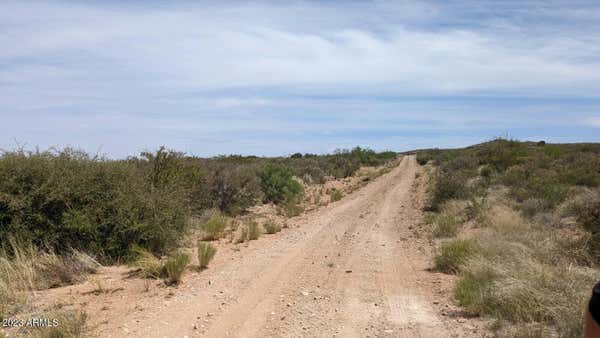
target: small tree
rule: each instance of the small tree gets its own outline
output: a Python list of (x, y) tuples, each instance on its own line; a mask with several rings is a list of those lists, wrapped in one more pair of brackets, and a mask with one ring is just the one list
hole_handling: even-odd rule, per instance
[(264, 198), (265, 202), (273, 202), (277, 204), (284, 202), (293, 200), (300, 196), (303, 192), (302, 185), (293, 179), (293, 172), (289, 167), (278, 164), (267, 164), (259, 174), (261, 188), (264, 194)]

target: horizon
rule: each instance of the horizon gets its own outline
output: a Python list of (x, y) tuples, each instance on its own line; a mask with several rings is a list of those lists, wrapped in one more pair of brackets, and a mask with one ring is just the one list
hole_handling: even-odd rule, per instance
[(118, 159), (163, 146), (194, 156), (207, 157), (231, 154), (277, 157), (299, 152), (321, 154), (358, 146), (379, 151), (391, 150), (397, 152), (431, 148), (459, 148), (501, 137), (552, 143), (600, 142), (600, 21), (600, 4), (572, 1), (507, 1), (484, 4), (474, 1), (336, 2), (300, 1), (283, 4), (271, 1), (243, 2), (213, 2), (107, 1), (49, 1), (31, 2), (5, 1), (0, 12), (0, 42), (6, 51), (0, 55), (0, 149), (13, 149), (21, 145), (43, 149), (68, 146)]

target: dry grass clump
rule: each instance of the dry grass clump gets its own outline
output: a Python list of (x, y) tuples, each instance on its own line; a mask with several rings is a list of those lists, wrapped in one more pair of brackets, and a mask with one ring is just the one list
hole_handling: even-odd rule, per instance
[(274, 234), (280, 232), (282, 228), (280, 225), (274, 222), (269, 220), (263, 224), (263, 226), (267, 234)]
[(436, 270), (447, 273), (458, 273), (462, 267), (467, 261), (476, 251), (476, 247), (472, 240), (457, 239), (442, 245), (438, 253), (435, 257), (434, 262)]
[(426, 221), (433, 225), (432, 237), (436, 238), (444, 238), (453, 237), (457, 235), (461, 225), (463, 223), (464, 219), (463, 215), (465, 211), (465, 204), (461, 201), (452, 200), (446, 202), (440, 206), (440, 213), (428, 213)]
[(189, 263), (189, 255), (181, 253), (176, 253), (170, 256), (164, 261), (158, 258), (148, 251), (141, 248), (133, 248), (137, 258), (130, 264), (138, 268), (138, 274), (144, 278), (163, 279), (167, 285), (178, 284), (181, 280), (182, 275)]
[(207, 222), (201, 225), (202, 235), (202, 240), (209, 241), (217, 240), (223, 237), (225, 228), (227, 224), (227, 217), (220, 215), (213, 215)]
[(331, 190), (329, 194), (330, 196), (330, 200), (331, 202), (335, 202), (341, 200), (343, 196), (343, 193), (339, 190), (334, 188), (334, 189)]
[(555, 335), (563, 337), (581, 337), (582, 319), (582, 310), (596, 278), (595, 270), (570, 264), (572, 259), (563, 252), (552, 230), (535, 227), (527, 222), (514, 210), (499, 205), (491, 210), (491, 227), (484, 230), (475, 240), (478, 249), (477, 254), (460, 267), (461, 274), (455, 290), (455, 297), (460, 305), (471, 315), (491, 316), (498, 319), (497, 328), (502, 336), (510, 336), (520, 332), (545, 334), (552, 330)]
[(0, 318), (11, 314), (18, 305), (26, 300), (25, 291), (39, 290), (71, 284), (82, 281), (85, 274), (96, 272), (101, 265), (89, 256), (73, 249), (68, 255), (61, 256), (52, 252), (40, 250), (30, 243), (23, 243), (10, 238), (9, 247), (0, 251)]
[(290, 200), (281, 205), (279, 209), (278, 210), (280, 214), (284, 215), (289, 218), (298, 216), (299, 215), (303, 212), (304, 212), (304, 207), (299, 203), (295, 201), (291, 200)]
[(199, 265), (200, 268), (203, 269), (207, 267), (209, 262), (210, 262), (216, 253), (217, 249), (213, 246), (211, 244), (202, 242), (203, 241), (198, 241), (197, 246), (197, 253)]
[(260, 230), (257, 223), (254, 221), (252, 221), (247, 224), (248, 233), (248, 237), (247, 235), (248, 240), (257, 240), (260, 236)]
[(156, 279), (160, 278), (163, 273), (163, 264), (160, 259), (150, 252), (142, 248), (138, 247), (133, 247), (132, 252), (136, 258), (132, 261), (131, 265), (138, 268), (138, 273), (141, 277), (146, 278), (151, 278)]
[(182, 278), (184, 272), (186, 268), (189, 263), (189, 255), (181, 253), (177, 253), (168, 258), (164, 266), (164, 277), (166, 284), (171, 285), (175, 284), (179, 284)]
[(234, 243), (237, 244), (242, 243), (248, 240), (248, 227), (244, 225), (244, 226), (239, 227), (239, 228), (236, 235), (235, 233), (234, 236), (236, 236), (234, 239)]
[(74, 338), (85, 337), (89, 330), (86, 324), (88, 317), (85, 312), (69, 310), (71, 311), (66, 311), (54, 312), (40, 315), (39, 318), (46, 318), (50, 320), (50, 324), (46, 327), (29, 327), (20, 329), (18, 333), (28, 337), (37, 338)]

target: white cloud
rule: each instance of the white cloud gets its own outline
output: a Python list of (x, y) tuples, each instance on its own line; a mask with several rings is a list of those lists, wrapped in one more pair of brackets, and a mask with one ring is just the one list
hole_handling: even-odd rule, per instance
[[(298, 2), (291, 5), (262, 4), (250, 5), (221, 5), (144, 9), (138, 7), (66, 5), (61, 3), (13, 3), (4, 4), (10, 14), (19, 13), (6, 33), (0, 34), (0, 44), (8, 47), (0, 58), (5, 65), (0, 72), (0, 79), (6, 83), (18, 82), (44, 88), (57, 84), (48, 78), (32, 79), (28, 75), (41, 65), (14, 61), (34, 59), (36, 63), (50, 63), (54, 72), (61, 68), (67, 86), (82, 82), (98, 91), (99, 80), (123, 87), (135, 86), (129, 90), (148, 90), (159, 87), (211, 90), (235, 87), (319, 85), (353, 87), (376, 86), (397, 93), (449, 93), (479, 91), (531, 91), (595, 95), (600, 83), (600, 62), (596, 59), (580, 62), (598, 53), (599, 32), (587, 32), (585, 37), (575, 34), (554, 36), (547, 33), (522, 35), (520, 30), (489, 31), (468, 27), (441, 29), (435, 27), (436, 7), (407, 2), (396, 7), (383, 3), (371, 6), (344, 4), (337, 8), (332, 4)], [(409, 24), (428, 20), (434, 25), (430, 30)], [(32, 13), (46, 13), (46, 21), (33, 21)], [(360, 20), (360, 13), (365, 13), (365, 19)]]
[(583, 125), (588, 126), (599, 128), (600, 128), (600, 116), (595, 116), (597, 117), (589, 117), (583, 121)]

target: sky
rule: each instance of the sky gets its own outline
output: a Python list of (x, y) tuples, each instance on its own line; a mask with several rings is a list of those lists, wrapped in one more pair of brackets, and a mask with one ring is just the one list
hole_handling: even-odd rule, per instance
[(552, 142), (600, 142), (600, 1), (156, 1), (0, 1), (0, 149), (71, 146), (118, 159), (163, 145), (198, 156), (225, 154), (286, 155), (297, 152), (323, 153), (356, 146), (399, 151), (432, 147), (461, 147), (501, 137)]

